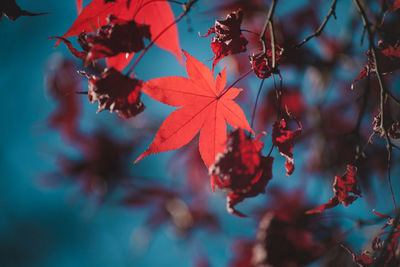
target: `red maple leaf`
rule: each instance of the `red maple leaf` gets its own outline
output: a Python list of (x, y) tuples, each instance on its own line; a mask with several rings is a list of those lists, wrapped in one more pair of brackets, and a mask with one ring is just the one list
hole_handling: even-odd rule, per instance
[[(76, 36), (83, 32), (91, 32), (100, 27), (108, 24), (107, 18), (111, 14), (123, 20), (130, 20), (134, 19), (136, 23), (149, 25), (151, 36), (155, 38), (169, 25), (174, 22), (174, 15), (168, 1), (155, 1), (151, 0), (137, 1), (133, 1), (127, 8), (127, 0), (113, 2), (101, 0), (94, 0), (85, 7), (72, 25), (61, 38), (67, 38), (71, 36)], [(156, 40), (155, 44), (173, 54), (181, 61), (182, 57), (180, 49), (177, 26), (173, 25)], [(108, 66), (120, 70), (124, 69), (129, 63), (131, 56), (126, 57), (125, 52), (112, 60), (107, 61)]]
[(340, 203), (343, 203), (346, 208), (349, 205), (357, 199), (357, 197), (361, 197), (361, 193), (355, 176), (357, 171), (356, 167), (351, 165), (347, 165), (347, 169), (346, 173), (342, 176), (336, 176), (333, 185), (333, 189), (335, 196), (331, 198), (328, 202), (314, 209), (307, 211), (308, 214), (316, 213), (317, 212), (321, 212), (326, 209), (332, 208), (336, 206)]
[(199, 149), (202, 158), (206, 166), (208, 167), (215, 162), (216, 155), (224, 152), (227, 136), (226, 131), (226, 121), (233, 127), (241, 128), (252, 131), (241, 108), (233, 100), (243, 89), (232, 88), (224, 89), (226, 82), (226, 68), (218, 74), (215, 81), (210, 69), (191, 55), (184, 51), (186, 58), (186, 68), (189, 78), (174, 76), (158, 78), (149, 81), (144, 84), (142, 90), (151, 97), (163, 103), (177, 107), (182, 107), (172, 113), (165, 120), (158, 131), (150, 147), (141, 155), (137, 158), (135, 163), (148, 155), (155, 153), (177, 149), (188, 143), (200, 130)]

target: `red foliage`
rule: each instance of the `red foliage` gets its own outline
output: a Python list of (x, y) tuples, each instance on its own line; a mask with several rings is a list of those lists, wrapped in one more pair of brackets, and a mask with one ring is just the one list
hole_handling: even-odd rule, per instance
[(309, 214), (317, 212), (321, 212), (326, 209), (332, 208), (336, 206), (341, 203), (346, 207), (355, 201), (359, 197), (361, 197), (361, 193), (355, 176), (356, 176), (357, 168), (351, 165), (347, 165), (347, 169), (346, 173), (342, 176), (336, 176), (333, 185), (333, 191), (335, 196), (330, 199), (327, 203), (320, 206), (314, 209), (307, 211)]
[[(378, 44), (376, 51), (377, 60), (380, 65), (380, 70), (381, 74), (386, 74), (394, 71), (400, 68), (400, 42), (397, 42), (394, 46), (381, 40)], [(368, 50), (366, 53), (368, 61), (367, 64), (360, 73), (358, 77), (353, 81), (352, 88), (356, 82), (361, 79), (364, 78), (372, 73), (376, 73), (375, 63), (373, 58), (372, 51)]]
[(287, 130), (287, 123), (285, 119), (281, 119), (281, 122), (277, 121), (273, 124), (272, 139), (273, 143), (278, 149), (281, 155), (286, 158), (285, 169), (286, 167), (286, 175), (288, 176), (292, 174), (294, 170), (294, 161), (292, 152), (294, 147), (295, 139), (297, 137), (301, 134), (302, 127), (301, 123), (297, 120), (298, 127), (295, 131)]
[(135, 116), (144, 110), (145, 107), (141, 101), (140, 98), (142, 83), (141, 81), (133, 78), (129, 78), (113, 68), (105, 70), (101, 75), (101, 79), (93, 75), (89, 75), (84, 72), (80, 72), (85, 75), (86, 75), (89, 80), (89, 88), (88, 95), (90, 103), (98, 102), (98, 108), (97, 112), (100, 112), (106, 109), (111, 112), (116, 111), (118, 115), (119, 115), (126, 119)]
[[(150, 31), (148, 25), (138, 25), (134, 20), (128, 21), (111, 16), (106, 20), (110, 23), (99, 28), (96, 33), (90, 34), (83, 32), (79, 35), (78, 41), (84, 52), (80, 52), (74, 48), (70, 42), (66, 39), (61, 37), (53, 37), (64, 42), (67, 46), (73, 55), (88, 62), (107, 57), (114, 57), (122, 54), (125, 60), (127, 60), (126, 54), (137, 52), (145, 48), (143, 38), (151, 39)], [(121, 70), (120, 63), (120, 59), (118, 58), (117, 62), (111, 61), (107, 61), (111, 64), (116, 64)]]
[[(392, 167), (397, 167), (394, 159), (400, 137), (400, 116), (394, 75), (388, 75), (400, 68), (399, 0), (380, 1), (381, 7), (378, 15), (376, 3), (363, 12), (358, 0), (353, 2), (363, 20), (350, 19), (347, 26), (353, 33), (364, 21), (365, 43), (380, 38), (376, 49), (377, 63), (371, 49), (366, 52), (367, 64), (354, 82), (367, 77), (355, 91), (348, 91), (349, 77), (341, 74), (354, 64), (355, 47), (353, 37), (343, 38), (332, 33), (328, 37), (324, 31), (336, 16), (336, 1), (332, 1), (325, 20), (318, 9), (326, 6), (315, 1), (280, 9), (280, 1), (270, 1), (266, 7), (264, 1), (222, 1), (216, 10), (231, 9), (225, 19), (217, 21), (204, 37), (212, 35), (211, 48), (214, 55), (211, 69), (185, 51), (188, 78), (177, 76), (154, 78), (159, 57), (150, 63), (145, 82), (131, 74), (154, 44), (170, 52), (178, 58), (182, 57), (176, 24), (187, 15), (196, 1), (172, 2), (184, 8), (176, 20), (168, 1), (93, 0), (80, 12), (82, 1), (76, 0), (79, 16), (63, 36), (54, 38), (65, 43), (72, 54), (97, 70), (81, 71), (89, 80), (88, 98), (91, 103), (98, 102), (98, 112), (107, 109), (125, 118), (134, 117), (145, 109), (141, 99), (141, 90), (155, 100), (176, 108), (163, 122), (158, 130), (140, 133), (156, 135), (148, 149), (137, 158), (136, 162), (151, 154), (178, 149), (189, 143), (199, 132), (199, 141), (175, 154), (167, 163), (173, 170), (182, 169), (186, 175), (186, 185), (173, 190), (142, 179), (127, 182), (130, 193), (122, 202), (130, 207), (150, 209), (146, 223), (152, 229), (171, 224), (179, 235), (188, 236), (198, 228), (221, 230), (217, 215), (211, 211), (207, 201), (210, 196), (201, 192), (208, 179), (207, 170), (211, 176), (212, 189), (219, 188), (227, 193), (227, 212), (246, 217), (235, 207), (247, 198), (263, 194), (267, 185), (272, 178), (273, 159), (270, 155), (274, 148), (285, 158), (286, 176), (292, 175), (295, 169), (293, 151), (295, 143), (301, 141), (311, 149), (299, 152), (298, 156), (309, 157), (304, 161), (310, 168), (298, 168), (306, 171), (299, 182), (305, 187), (312, 171), (325, 176), (351, 162), (342, 176), (335, 176), (333, 187), (334, 196), (326, 203), (310, 210), (301, 193), (294, 191), (273, 191), (266, 195), (267, 204), (261, 202), (259, 224), (255, 240), (242, 242), (246, 247), (237, 248), (233, 266), (304, 266), (324, 257), (344, 236), (336, 237), (337, 227), (321, 212), (342, 203), (346, 207), (362, 196), (356, 174), (368, 197), (370, 178), (379, 173), (390, 173)], [(74, 92), (78, 91), (79, 83), (72, 78), (73, 68), (65, 64), (53, 73), (48, 82), (52, 94), (60, 104), (57, 113), (51, 118), (51, 126), (60, 129), (64, 136), (77, 144), (82, 156), (79, 160), (61, 156), (60, 175), (76, 178), (88, 194), (104, 197), (110, 188), (124, 184), (129, 174), (124, 163), (132, 149), (125, 144), (119, 143), (102, 133), (87, 138), (78, 132), (79, 107)], [(359, 255), (346, 247), (357, 265), (399, 266), (399, 245), (400, 231), (397, 218), (375, 213), (388, 220), (372, 243), (372, 252)], [(242, 109), (234, 100), (243, 89), (233, 87), (246, 78), (249, 86), (245, 88), (249, 96), (253, 93), (253, 83), (258, 78), (263, 80), (255, 102), (239, 99), (249, 113), (253, 106), (252, 124), (256, 121), (256, 129), (266, 130), (272, 128), (272, 147), (267, 157), (262, 152), (264, 144), (251, 128)], [(226, 68), (214, 77), (214, 67), (226, 56), (247, 52), (231, 58), (240, 64), (240, 78), (226, 88), (227, 76), (234, 80), (232, 73), (227, 74)], [(279, 90), (269, 90), (261, 107), (257, 105), (264, 80), (275, 74), (279, 74), (281, 85)], [(21, 15), (35, 15), (21, 10), (12, 0), (4, 3), (13, 3), (15, 14), (1, 6), (1, 13), (13, 19)], [(153, 118), (142, 115), (129, 125), (148, 130)], [(378, 63), (386, 87), (375, 85)], [(77, 50), (67, 38), (76, 36), (81, 49)], [(140, 53), (126, 74), (122, 72), (134, 56)], [(390, 137), (374, 143), (374, 133), (383, 137), (386, 133)], [(371, 222), (356, 219), (360, 227)], [(227, 123), (234, 128), (227, 137)], [(103, 70), (102, 61), (104, 57), (108, 68)], [(208, 261), (196, 262), (207, 266)], [(340, 220), (339, 212), (335, 219)]]
[(252, 131), (242, 110), (233, 100), (243, 89), (231, 88), (224, 90), (226, 82), (226, 69), (218, 74), (216, 80), (213, 79), (212, 73), (206, 66), (186, 52), (184, 52), (186, 57), (186, 67), (189, 78), (179, 77), (166, 77), (150, 80), (144, 84), (143, 91), (154, 99), (169, 105), (182, 108), (175, 111), (167, 117), (156, 134), (156, 136), (147, 150), (136, 159), (136, 162), (150, 154), (177, 149), (191, 141), (200, 130), (199, 148), (202, 159), (207, 167), (214, 163), (216, 156), (224, 151), (226, 140), (226, 121), (232, 126)]
[(263, 147), (263, 143), (259, 141), (259, 137), (256, 139), (251, 139), (247, 137), (242, 129), (238, 129), (230, 133), (225, 151), (217, 157), (215, 162), (209, 169), (211, 176), (212, 186), (228, 191), (227, 202), (227, 211), (239, 216), (246, 216), (234, 208), (238, 203), (242, 202), (245, 198), (252, 197), (265, 192), (265, 188), (267, 184), (272, 177), (272, 169), (273, 157), (265, 157), (260, 154)]
[(215, 26), (209, 29), (207, 34), (201, 37), (206, 37), (212, 34), (216, 34), (212, 39), (211, 43), (211, 47), (214, 54), (213, 69), (217, 65), (220, 60), (227, 55), (240, 53), (246, 51), (246, 46), (248, 42), (244, 37), (242, 33), (240, 28), (242, 21), (243, 17), (243, 13), (241, 9), (228, 14), (225, 20), (216, 20)]
[(318, 214), (309, 215), (305, 213), (309, 205), (304, 201), (304, 195), (299, 191), (284, 192), (280, 190), (271, 190), (271, 202), (265, 208), (260, 220), (256, 236), (255, 241), (246, 241), (247, 249), (242, 248), (236, 251), (235, 259), (230, 266), (294, 266), (303, 266), (311, 263), (322, 256), (329, 249), (331, 241), (333, 243), (338, 230), (335, 225), (323, 218)]
[[(263, 79), (270, 77), (273, 71), (272, 66), (273, 61), (272, 59), (273, 51), (272, 53), (272, 48), (270, 48), (264, 53), (265, 52), (258, 53), (250, 57), (250, 62), (252, 66), (252, 68), (254, 72), (258, 78)], [(275, 64), (276, 62), (275, 68), (277, 67), (282, 55), (283, 51), (279, 46), (280, 45), (276, 45), (275, 56)]]
[[(154, 1), (150, 0), (140, 1), (134, 1), (127, 7), (127, 1), (114, 1), (94, 0), (84, 8), (78, 17), (62, 38), (67, 38), (71, 36), (76, 36), (84, 32), (92, 32), (96, 29), (106, 25), (109, 23), (107, 19), (111, 14), (119, 19), (128, 21), (133, 20), (138, 24), (147, 24), (150, 28), (151, 37), (155, 38), (163, 32), (166, 26), (174, 22), (174, 16), (168, 1)], [(179, 42), (178, 33), (176, 25), (172, 25), (169, 29), (162, 34), (155, 42), (156, 45), (174, 54), (180, 60), (182, 59)], [(124, 62), (122, 59), (117, 62), (109, 61), (109, 67), (115, 67), (116, 69), (121, 70), (130, 63), (127, 57)]]

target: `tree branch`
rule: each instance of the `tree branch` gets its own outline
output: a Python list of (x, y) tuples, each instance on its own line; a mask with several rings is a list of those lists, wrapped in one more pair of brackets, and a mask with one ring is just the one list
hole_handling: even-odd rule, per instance
[(265, 35), (267, 28), (268, 26), (269, 28), (271, 42), (272, 56), (272, 73), (276, 72), (275, 68), (276, 66), (276, 60), (275, 49), (276, 51), (275, 44), (275, 38), (273, 24), (273, 17), (278, 0), (272, 0), (272, 4), (268, 12), (268, 14), (261, 33), (259, 39), (262, 44), (264, 53), (267, 57), (267, 52), (265, 40)]
[(294, 48), (298, 48), (300, 47), (311, 39), (315, 37), (319, 37), (322, 32), (324, 29), (331, 16), (332, 16), (336, 19), (335, 9), (336, 9), (337, 0), (333, 0), (330, 7), (329, 11), (324, 20), (317, 30), (302, 41), (294, 46)]
[(390, 168), (391, 170), (391, 164), (392, 144), (387, 131), (385, 127), (385, 103), (387, 96), (387, 91), (384, 85), (382, 75), (380, 71), (380, 67), (377, 56), (376, 49), (374, 42), (374, 33), (371, 28), (371, 23), (370, 23), (364, 10), (359, 1), (360, 0), (352, 0), (357, 9), (360, 15), (367, 33), (369, 42), (369, 46), (375, 66), (375, 72), (377, 76), (380, 89), (380, 100), (381, 122), (380, 126), (383, 136), (385, 137), (388, 156), (387, 160), (388, 160), (387, 170), (388, 172), (388, 182), (391, 194), (394, 207), (396, 210), (396, 204), (395, 200), (392, 186), (391, 181)]

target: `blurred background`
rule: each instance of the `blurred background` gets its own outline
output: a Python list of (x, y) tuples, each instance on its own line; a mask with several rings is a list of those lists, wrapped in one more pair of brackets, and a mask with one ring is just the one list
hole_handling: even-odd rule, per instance
[[(286, 208), (285, 203), (304, 202), (304, 207), (312, 208), (328, 201), (333, 194), (331, 185), (335, 175), (342, 175), (346, 169), (346, 160), (354, 156), (354, 144), (367, 139), (372, 130), (371, 121), (376, 112), (377, 100), (370, 100), (357, 137), (348, 139), (341, 135), (352, 130), (357, 120), (361, 97), (368, 87), (366, 81), (360, 81), (352, 92), (350, 85), (366, 63), (367, 44), (359, 45), (362, 32), (360, 19), (350, 1), (339, 1), (336, 12), (337, 20), (331, 19), (322, 36), (309, 42), (292, 58), (282, 64), (281, 72), (287, 93), (285, 103), (303, 123), (303, 135), (295, 145), (294, 154), (296, 170), (288, 179), (285, 174), (284, 159), (276, 149), (271, 153), (274, 158), (273, 177), (264, 194), (246, 200), (237, 207), (251, 218), (240, 218), (227, 213), (224, 191), (211, 192), (207, 172), (198, 154), (196, 140), (179, 150), (151, 156), (134, 165), (133, 161), (147, 148), (162, 121), (173, 109), (141, 94), (147, 109), (136, 117), (127, 120), (106, 111), (96, 114), (97, 104), (90, 104), (86, 95), (71, 94), (71, 88), (76, 91), (87, 91), (87, 79), (76, 72), (84, 67), (62, 44), (54, 48), (55, 41), (47, 38), (62, 35), (78, 17), (75, 1), (38, 1), (18, 0), (20, 8), (33, 12), (50, 12), (44, 16), (18, 18), (15, 22), (3, 17), (0, 23), (0, 114), (2, 127), (0, 143), (0, 261), (3, 266), (227, 266), (243, 253), (238, 247), (238, 240), (254, 240), (259, 220), (269, 208)], [(384, 142), (377, 138), (367, 151), (367, 160), (359, 164), (366, 168), (359, 172), (362, 196), (347, 208), (341, 206), (326, 212), (321, 220), (327, 221), (332, 233), (341, 232), (343, 241), (356, 251), (362, 251), (383, 224), (362, 227), (348, 233), (358, 219), (376, 218), (371, 209), (390, 214), (393, 210), (385, 176), (386, 160)], [(243, 7), (245, 20), (242, 28), (260, 32), (265, 19), (266, 1), (204, 1), (200, 0), (190, 14), (178, 24), (181, 47), (211, 68), (213, 54), (210, 47), (210, 38), (201, 38), (214, 23), (239, 7)], [(291, 43), (290, 36), (299, 42), (318, 27), (328, 11), (331, 1), (299, 1), (281, 0), (276, 12), (278, 41)], [(162, 76), (186, 76), (185, 68), (169, 53), (154, 46), (135, 69), (138, 78), (145, 81)], [(267, 132), (263, 153), (267, 154), (271, 146), (270, 134), (274, 116), (273, 83), (271, 78), (265, 81), (255, 121), (255, 133)], [(215, 70), (228, 67), (228, 85), (249, 69), (248, 56), (260, 47), (254, 34), (246, 33), (245, 37), (250, 40), (248, 52), (223, 59)], [(260, 81), (254, 74), (238, 83), (245, 90), (238, 100), (249, 121)], [(322, 265), (341, 257), (345, 265), (351, 266), (351, 256), (340, 250), (313, 264)], [(393, 187), (396, 197), (400, 191), (399, 168), (394, 164), (392, 169)], [(83, 141), (77, 143), (72, 141), (69, 134), (78, 128)], [(398, 78), (394, 75), (386, 80), (398, 94)], [(170, 4), (176, 17), (183, 11), (179, 5)], [(372, 83), (369, 93), (372, 99), (377, 95), (377, 86)], [(397, 19), (389, 16), (387, 23)], [(371, 10), (378, 8), (371, 4)]]

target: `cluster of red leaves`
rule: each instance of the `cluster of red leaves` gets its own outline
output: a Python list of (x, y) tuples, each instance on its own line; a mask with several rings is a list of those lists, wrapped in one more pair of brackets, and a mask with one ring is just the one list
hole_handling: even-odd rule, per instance
[[(354, 261), (359, 267), (378, 266), (388, 267), (391, 266), (399, 266), (400, 262), (400, 248), (399, 244), (400, 240), (400, 229), (399, 218), (394, 219), (387, 215), (379, 213), (380, 212), (373, 211), (376, 215), (388, 221), (385, 224), (380, 230), (379, 234), (373, 239), (371, 247), (372, 247), (372, 252), (363, 252), (359, 257), (354, 251), (347, 247), (343, 246), (352, 256)], [(386, 240), (382, 241), (381, 242), (381, 238), (386, 235)], [(387, 231), (385, 230), (391, 225), (391, 230)]]
[(236, 250), (234, 262), (231, 262), (231, 266), (294, 266), (304, 266), (311, 263), (322, 256), (330, 247), (330, 243), (333, 243), (335, 239), (335, 234), (339, 232), (335, 225), (329, 222), (318, 214), (304, 214), (308, 207), (304, 200), (303, 194), (299, 192), (293, 192), (285, 193), (279, 190), (271, 190), (272, 202), (267, 207), (260, 220), (255, 240), (242, 242), (247, 247), (239, 246), (240, 250)]
[(11, 20), (15, 20), (21, 16), (35, 16), (47, 14), (48, 13), (34, 13), (24, 10), (21, 9), (18, 5), (15, 0), (2, 0), (0, 4), (0, 19), (1, 21), (3, 15), (7, 17), (7, 18)]
[(332, 186), (333, 186), (333, 191), (335, 195), (327, 203), (306, 212), (310, 214), (318, 212), (322, 212), (323, 210), (332, 208), (336, 206), (341, 203), (346, 207), (355, 201), (359, 197), (361, 197), (361, 193), (356, 179), (357, 168), (351, 165), (347, 165), (347, 170), (345, 174), (341, 176), (335, 176), (334, 182)]
[[(392, 46), (391, 44), (384, 41), (380, 40), (377, 47), (376, 52), (377, 62), (379, 63), (380, 69), (381, 74), (386, 74), (394, 71), (400, 68), (400, 42), (398, 42)], [(376, 73), (375, 63), (373, 58), (372, 51), (368, 50), (365, 54), (366, 54), (368, 59), (367, 64), (360, 73), (357, 78), (353, 81), (352, 88), (357, 81), (368, 76), (372, 73)]]
[(287, 130), (287, 123), (285, 119), (281, 119), (281, 121), (277, 121), (273, 124), (272, 137), (273, 144), (277, 147), (281, 155), (285, 157), (286, 159), (285, 167), (287, 176), (291, 175), (294, 170), (294, 161), (292, 152), (294, 147), (295, 139), (297, 137), (301, 134), (302, 127), (301, 123), (297, 120), (298, 127), (295, 131)]
[(272, 168), (273, 158), (262, 156), (261, 151), (263, 147), (263, 143), (259, 141), (259, 137), (255, 139), (246, 136), (245, 132), (241, 129), (237, 129), (229, 134), (226, 148), (224, 153), (218, 155), (214, 164), (209, 169), (213, 190), (215, 186), (228, 192), (227, 199), (227, 208), (228, 212), (233, 213), (239, 216), (246, 216), (234, 208), (238, 203), (242, 202), (245, 198), (252, 197), (265, 192), (265, 188), (267, 184), (272, 177)]
[(151, 39), (150, 29), (148, 25), (139, 25), (133, 20), (129, 21), (117, 18), (111, 15), (107, 18), (108, 24), (101, 27), (94, 33), (90, 34), (83, 32), (78, 36), (78, 42), (84, 51), (83, 53), (74, 48), (68, 40), (62, 37), (53, 37), (64, 42), (74, 56), (85, 61), (86, 63), (103, 58), (116, 56), (122, 53), (128, 53), (138, 52), (145, 48), (143, 38)]
[(87, 76), (89, 80), (89, 87), (88, 96), (91, 103), (98, 101), (98, 108), (97, 112), (100, 112), (106, 109), (111, 112), (116, 111), (121, 116), (125, 118), (129, 118), (138, 114), (143, 111), (145, 107), (141, 101), (140, 98), (142, 82), (141, 81), (124, 75), (112, 68), (106, 70), (101, 74), (101, 78), (82, 72), (81, 73)]
[[(150, 34), (156, 45), (174, 54), (180, 60), (182, 59), (180, 48), (177, 27), (174, 25), (170, 27), (161, 35), (160, 34), (164, 31), (166, 26), (174, 22), (174, 16), (168, 1), (154, 1), (150, 0), (138, 1), (134, 1), (130, 4), (128, 0), (114, 1), (94, 0), (84, 8), (75, 21), (62, 38), (67, 38), (73, 36), (77, 36), (83, 32), (93, 32), (94, 24), (99, 28), (109, 24), (108, 18), (111, 14), (121, 20), (131, 21), (134, 20), (137, 25), (145, 24), (150, 27)], [(128, 65), (133, 56), (132, 52), (127, 58), (126, 53), (122, 53), (113, 57), (107, 58), (107, 65), (121, 71)], [(137, 39), (137, 37), (132, 37)]]
[[(174, 16), (168, 2), (147, 0), (143, 1), (114, 1), (94, 0), (81, 11), (83, 1), (77, 1), (79, 17), (62, 37), (52, 37), (58, 40), (57, 44), (61, 41), (65, 43), (72, 54), (88, 63), (105, 57), (109, 68), (103, 71), (101, 78), (88, 75), (89, 81), (89, 102), (99, 101), (99, 111), (106, 109), (116, 112), (124, 118), (129, 118), (143, 111), (144, 106), (140, 99), (140, 92), (142, 84), (140, 80), (127, 77), (120, 72), (128, 65), (135, 53), (145, 49), (144, 38), (151, 40), (157, 45), (173, 53), (180, 60), (181, 55), (176, 25), (174, 23)], [(72, 36), (78, 36), (78, 41), (83, 51), (78, 51), (67, 38)]]
[(213, 69), (222, 58), (231, 54), (237, 54), (246, 51), (246, 46), (248, 42), (241, 32), (241, 25), (243, 17), (243, 13), (241, 9), (238, 10), (228, 14), (225, 20), (216, 20), (214, 26), (208, 30), (208, 33), (201, 37), (206, 37), (211, 34), (215, 34), (211, 42), (211, 47), (214, 54)]

